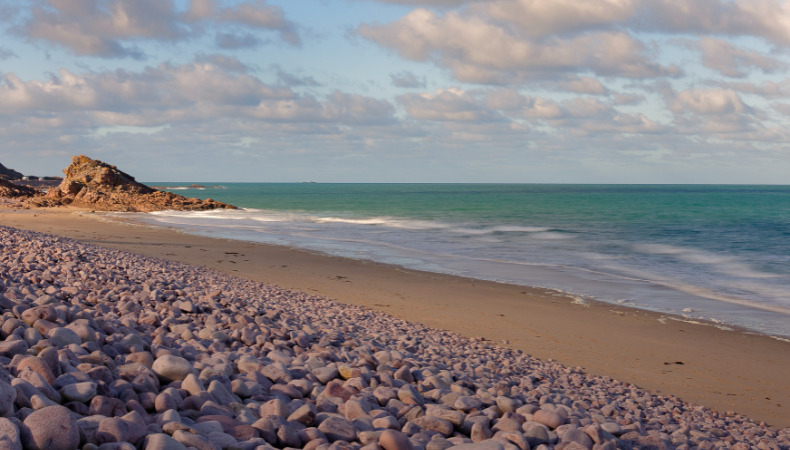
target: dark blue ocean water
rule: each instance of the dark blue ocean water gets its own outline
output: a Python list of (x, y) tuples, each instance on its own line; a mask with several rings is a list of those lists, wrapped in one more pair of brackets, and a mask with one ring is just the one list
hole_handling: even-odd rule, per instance
[(380, 184), (222, 183), (220, 188), (175, 190), (182, 195), (219, 200), (242, 207), (241, 211), (165, 212), (145, 215), (142, 220), (207, 235), (301, 247), (347, 257), (374, 260), (418, 269), (555, 289), (577, 296), (578, 300), (595, 299), (734, 325), (778, 336), (790, 336), (790, 186), (444, 184)]

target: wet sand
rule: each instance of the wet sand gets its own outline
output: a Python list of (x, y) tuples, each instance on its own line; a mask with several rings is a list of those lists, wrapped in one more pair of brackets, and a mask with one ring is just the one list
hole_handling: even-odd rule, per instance
[(573, 299), (542, 290), (404, 269), (389, 265), (334, 257), (283, 247), (188, 235), (171, 230), (102, 220), (103, 215), (58, 208), (46, 210), (0, 210), (0, 224), (73, 238), (86, 243), (213, 268), (229, 274), (333, 299), (342, 303), (361, 305), (434, 328), (450, 330), (469, 337), (481, 337), (544, 359), (552, 359), (592, 374), (609, 376), (664, 395), (672, 395), (722, 412), (733, 411), (777, 427), (790, 427), (790, 376), (790, 343), (759, 335), (682, 322), (668, 316), (620, 306), (591, 302), (585, 305), (575, 304)]

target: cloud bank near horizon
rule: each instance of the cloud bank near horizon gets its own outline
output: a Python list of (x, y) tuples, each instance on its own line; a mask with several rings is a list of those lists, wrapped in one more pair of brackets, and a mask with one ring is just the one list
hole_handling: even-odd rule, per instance
[[(3, 44), (0, 48), (0, 158), (9, 167), (36, 164), (44, 170), (66, 166), (68, 154), (87, 153), (155, 179), (237, 179), (256, 182), (314, 179), (321, 181), (760, 182), (785, 183), (790, 161), (788, 53), (790, 43), (790, 3), (768, 0), (637, 0), (346, 1), (347, 10), (315, 0), (306, 2), (191, 0), (33, 0), (14, 2), (0, 1)], [(165, 164), (144, 168), (139, 159), (160, 158)]]

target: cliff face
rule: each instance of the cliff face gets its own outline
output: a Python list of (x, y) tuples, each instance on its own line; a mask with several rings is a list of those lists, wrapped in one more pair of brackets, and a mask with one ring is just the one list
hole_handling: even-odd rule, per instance
[(58, 187), (49, 190), (45, 196), (39, 196), (27, 202), (32, 206), (70, 205), (106, 211), (146, 212), (171, 209), (180, 210), (205, 210), (225, 208), (234, 209), (236, 207), (209, 199), (205, 200), (184, 197), (170, 192), (159, 191), (138, 182), (130, 175), (117, 169), (116, 167), (83, 155), (73, 157), (71, 165), (64, 170), (65, 177)]

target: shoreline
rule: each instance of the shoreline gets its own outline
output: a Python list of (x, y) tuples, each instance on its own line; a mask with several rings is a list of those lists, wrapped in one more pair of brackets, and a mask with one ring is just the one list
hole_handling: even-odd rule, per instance
[(212, 268), (229, 274), (332, 299), (340, 303), (358, 304), (433, 328), (450, 330), (468, 337), (481, 337), (545, 360), (553, 359), (568, 366), (582, 366), (587, 373), (609, 376), (664, 395), (674, 395), (688, 401), (724, 412), (733, 411), (777, 427), (790, 427), (787, 411), (790, 365), (787, 355), (790, 343), (740, 330), (730, 331), (675, 320), (669, 315), (592, 301), (583, 306), (551, 291), (400, 268), (379, 263), (335, 257), (286, 247), (189, 235), (169, 229), (98, 220), (102, 215), (74, 214), (79, 210), (60, 208), (52, 210), (22, 210), (0, 209), (0, 224), (73, 238), (86, 243)]

